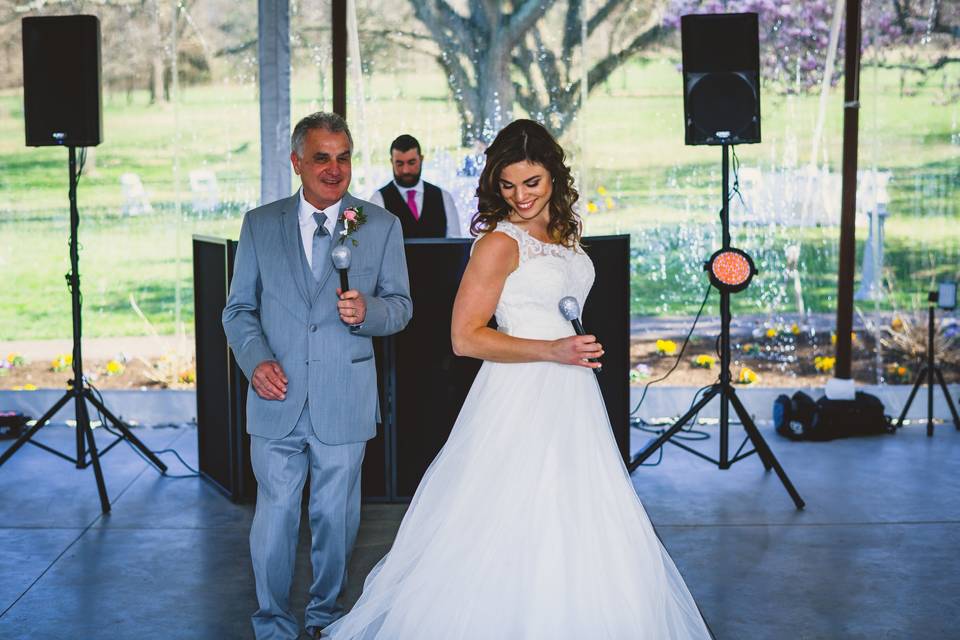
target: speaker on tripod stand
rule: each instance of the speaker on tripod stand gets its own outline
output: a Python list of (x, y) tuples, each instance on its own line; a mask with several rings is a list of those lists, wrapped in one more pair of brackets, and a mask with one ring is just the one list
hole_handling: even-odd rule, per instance
[[(24, 85), (24, 113), (27, 146), (66, 146), (68, 150), (69, 199), (70, 209), (70, 252), (71, 268), (66, 278), (72, 301), (73, 338), (72, 361), (73, 376), (64, 395), (0, 456), (0, 466), (28, 442), (73, 463), (80, 470), (92, 464), (103, 514), (111, 510), (100, 464), (100, 456), (125, 439), (163, 473), (168, 467), (131, 432), (129, 427), (107, 409), (101, 397), (93, 392), (84, 375), (81, 354), (82, 322), (79, 265), (77, 187), (82, 170), (86, 147), (100, 145), (102, 128), (100, 70), (100, 34), (99, 19), (89, 15), (22, 18)], [(31, 440), (54, 416), (73, 399), (76, 421), (75, 456), (71, 457), (44, 444)], [(117, 431), (117, 436), (111, 444), (98, 452), (87, 402)], [(79, 146), (81, 150), (78, 167), (77, 150)]]
[(686, 15), (681, 17), (682, 58), (684, 91), (685, 145), (734, 145), (760, 142), (760, 99), (758, 22), (756, 13), (732, 14)]
[[(747, 288), (756, 272), (752, 259), (745, 251), (732, 247), (729, 226), (729, 152), (732, 145), (740, 143), (758, 143), (760, 138), (759, 59), (758, 16), (754, 13), (737, 14), (687, 15), (681, 18), (684, 89), (685, 142), (689, 145), (716, 145), (722, 147), (722, 203), (720, 213), (722, 233), (722, 248), (714, 253), (704, 265), (711, 283), (720, 293), (720, 377), (695, 404), (668, 429), (634, 458), (627, 468), (632, 472), (663, 445), (669, 442), (724, 469), (756, 452), (767, 471), (773, 469), (798, 509), (803, 509), (805, 504), (737, 395), (731, 379), (730, 296)], [(672, 438), (714, 398), (720, 400), (719, 439), (719, 457), (714, 459)], [(731, 404), (746, 433), (746, 438), (731, 458), (729, 451), (729, 410)], [(752, 443), (754, 449), (742, 452), (748, 440)]]
[(960, 416), (950, 394), (941, 369), (936, 361), (935, 340), (936, 329), (935, 312), (937, 307), (943, 310), (954, 310), (957, 305), (957, 285), (954, 281), (950, 283), (940, 283), (937, 291), (928, 292), (928, 339), (925, 365), (919, 371), (907, 401), (895, 425), (899, 428), (903, 426), (907, 414), (914, 399), (922, 385), (927, 384), (927, 436), (932, 438), (934, 430), (934, 404), (933, 399), (935, 384), (939, 385), (945, 397), (956, 429), (960, 431)]

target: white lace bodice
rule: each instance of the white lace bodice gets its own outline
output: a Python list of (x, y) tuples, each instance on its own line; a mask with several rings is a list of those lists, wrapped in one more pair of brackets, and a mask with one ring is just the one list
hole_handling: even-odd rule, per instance
[(555, 339), (573, 334), (571, 324), (562, 315), (558, 307), (559, 300), (567, 295), (575, 297), (583, 310), (587, 296), (593, 284), (595, 273), (592, 261), (580, 247), (570, 248), (537, 240), (522, 228), (507, 221), (501, 221), (493, 231), (503, 233), (516, 241), (519, 248), (519, 266), (506, 280), (495, 314), (499, 331), (518, 337), (541, 339)]

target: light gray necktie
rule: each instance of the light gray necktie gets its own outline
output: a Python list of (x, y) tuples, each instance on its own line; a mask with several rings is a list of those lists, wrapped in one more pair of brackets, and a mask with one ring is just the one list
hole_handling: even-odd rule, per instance
[(316, 281), (319, 282), (326, 263), (329, 259), (331, 237), (325, 227), (325, 223), (327, 219), (326, 213), (320, 212), (314, 212), (313, 216), (317, 224), (317, 228), (313, 236), (312, 243), (312, 253), (311, 270)]

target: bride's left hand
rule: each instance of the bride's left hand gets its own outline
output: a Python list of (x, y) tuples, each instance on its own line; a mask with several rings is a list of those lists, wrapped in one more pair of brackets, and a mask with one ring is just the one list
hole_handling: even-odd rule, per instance
[(552, 360), (557, 362), (596, 369), (602, 367), (600, 362), (590, 362), (588, 358), (599, 358), (604, 352), (602, 346), (593, 335), (576, 335), (552, 341)]

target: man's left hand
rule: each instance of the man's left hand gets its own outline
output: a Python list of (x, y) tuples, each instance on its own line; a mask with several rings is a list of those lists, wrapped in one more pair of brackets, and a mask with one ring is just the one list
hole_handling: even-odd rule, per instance
[(337, 288), (338, 301), (337, 304), (340, 317), (343, 322), (349, 325), (357, 325), (362, 324), (365, 318), (366, 310), (366, 304), (361, 292), (354, 290), (349, 290), (344, 292), (339, 288)]

